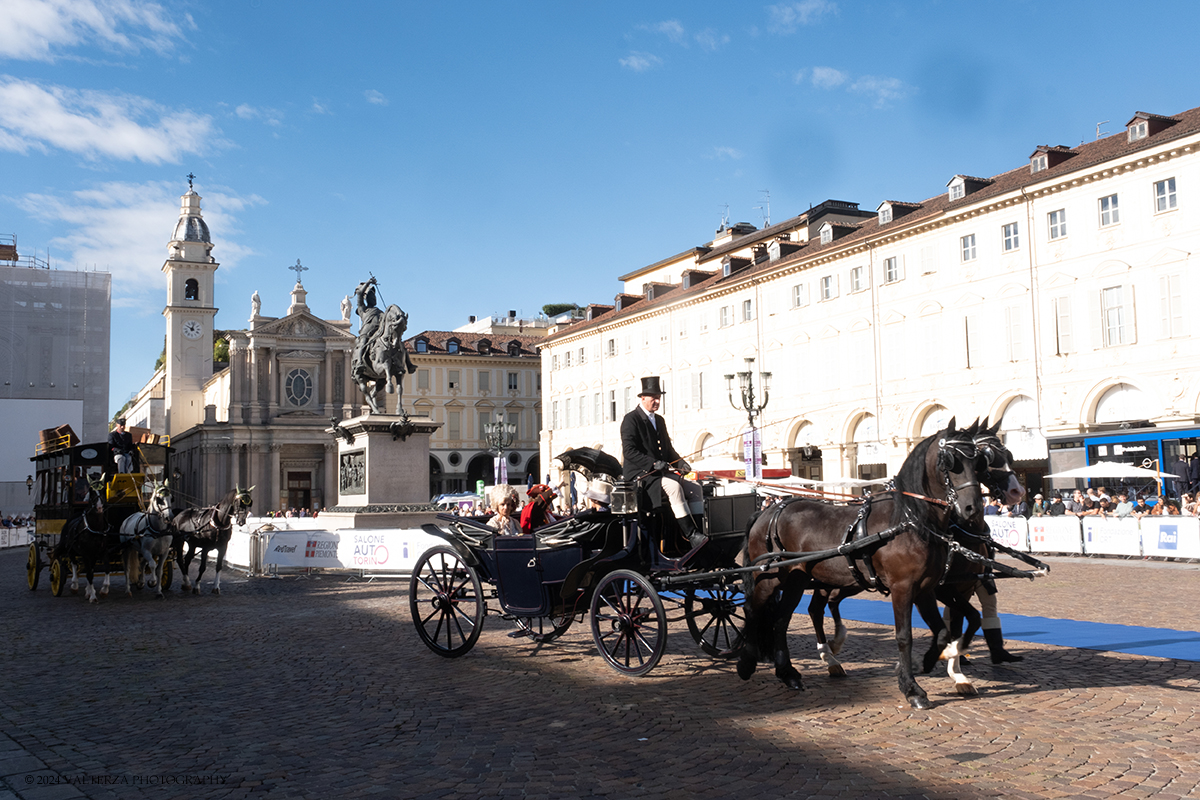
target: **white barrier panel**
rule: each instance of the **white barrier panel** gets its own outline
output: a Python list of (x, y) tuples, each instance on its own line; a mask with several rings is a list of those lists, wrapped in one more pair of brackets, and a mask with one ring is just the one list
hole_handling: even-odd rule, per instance
[(226, 551), (226, 563), (248, 569), (250, 565), (251, 539), (248, 530), (241, 528), (235, 527)]
[(1084, 551), (1090, 555), (1110, 555), (1141, 556), (1141, 533), (1136, 519), (1132, 517), (1121, 519), (1113, 517), (1081, 517), (1083, 531)]
[(1169, 516), (1149, 516), (1142, 518), (1140, 522), (1144, 555), (1149, 556), (1183, 558), (1200, 558), (1200, 519), (1193, 517)]
[(367, 572), (410, 572), (419, 557), (428, 549), (443, 540), (416, 529), (395, 529), (363, 530), (346, 529), (335, 531), (278, 531), (270, 533), (263, 566), (361, 570)]
[(27, 547), (32, 540), (33, 529), (29, 528), (0, 528), (0, 549), (15, 547)]
[(990, 530), (991, 536), (995, 541), (1012, 549), (1024, 552), (1029, 552), (1028, 521), (1022, 517), (985, 516), (985, 520)]
[(1042, 516), (1028, 520), (1030, 552), (1043, 553), (1061, 553), (1082, 554), (1081, 533), (1079, 518), (1071, 516)]

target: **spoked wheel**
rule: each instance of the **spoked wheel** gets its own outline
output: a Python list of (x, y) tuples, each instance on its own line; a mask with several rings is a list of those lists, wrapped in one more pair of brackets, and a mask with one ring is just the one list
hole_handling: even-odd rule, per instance
[(58, 597), (62, 596), (68, 577), (70, 569), (68, 562), (64, 559), (53, 559), (50, 564), (50, 586), (53, 596)]
[(29, 546), (27, 562), (27, 580), (30, 590), (35, 590), (39, 582), (40, 572), (43, 566), (41, 562), (37, 543), (33, 542)]
[(440, 656), (451, 658), (461, 656), (472, 648), (480, 635), (485, 607), (480, 580), (474, 569), (467, 565), (453, 548), (443, 545), (429, 549), (418, 561), (412, 574), (409, 594), (411, 615), (419, 636), (428, 647)]
[(164, 592), (168, 591), (171, 587), (173, 580), (173, 574), (174, 568), (172, 560), (169, 557), (163, 566), (161, 582), (161, 590)]
[(513, 634), (522, 634), (539, 643), (546, 643), (556, 639), (568, 630), (574, 620), (573, 616), (552, 617), (513, 617), (512, 621), (518, 629)]
[(719, 658), (736, 658), (742, 645), (745, 622), (743, 607), (745, 596), (741, 586), (722, 586), (688, 589), (684, 601), (686, 622), (692, 637), (704, 652), (711, 656)]
[(597, 648), (608, 664), (619, 672), (635, 677), (646, 675), (653, 669), (665, 651), (667, 635), (667, 621), (662, 601), (653, 587), (643, 575), (627, 570), (617, 570), (606, 576), (597, 587), (591, 602), (591, 623), (593, 638)]

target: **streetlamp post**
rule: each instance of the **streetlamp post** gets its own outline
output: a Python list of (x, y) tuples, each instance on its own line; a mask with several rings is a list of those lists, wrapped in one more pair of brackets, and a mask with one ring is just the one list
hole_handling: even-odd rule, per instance
[(485, 423), (484, 428), (485, 438), (489, 448), (497, 454), (495, 463), (494, 476), (496, 484), (508, 483), (507, 466), (505, 452), (514, 442), (517, 428), (516, 424), (504, 422), (502, 412), (498, 412), (494, 423)]
[(756, 404), (755, 386), (753, 370), (755, 359), (747, 357), (745, 361), (746, 369), (737, 373), (740, 391), (740, 403), (735, 400), (733, 386), (734, 374), (725, 374), (731, 405), (738, 410), (743, 410), (747, 413), (750, 441), (750, 463), (747, 476), (756, 479), (761, 478), (761, 466), (762, 462), (761, 441), (755, 421), (768, 404), (772, 373), (759, 371), (759, 380), (762, 390), (762, 399), (760, 404)]

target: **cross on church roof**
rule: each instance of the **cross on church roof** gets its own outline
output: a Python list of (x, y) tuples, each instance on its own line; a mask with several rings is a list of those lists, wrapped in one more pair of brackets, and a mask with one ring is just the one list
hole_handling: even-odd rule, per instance
[(308, 271), (309, 268), (305, 267), (301, 265), (300, 259), (298, 259), (295, 265), (287, 268), (296, 272), (297, 276), (297, 283), (302, 285), (301, 274), (304, 271)]
[(189, 189), (193, 189), (193, 181), (196, 176), (193, 175), (195, 174), (189, 173), (186, 177), (188, 178), (189, 182)]

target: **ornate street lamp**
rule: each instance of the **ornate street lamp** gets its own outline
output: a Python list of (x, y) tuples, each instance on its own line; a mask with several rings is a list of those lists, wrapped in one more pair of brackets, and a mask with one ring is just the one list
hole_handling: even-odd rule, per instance
[(31, 497), (32, 488), (34, 484), (34, 480), (30, 474), (25, 482), (27, 487), (27, 492)]
[(486, 423), (484, 427), (485, 439), (490, 449), (496, 453), (495, 480), (496, 484), (508, 483), (507, 466), (505, 452), (513, 443), (516, 436), (517, 428), (516, 424), (504, 422), (503, 412), (497, 412), (495, 423)]
[(759, 372), (759, 380), (762, 390), (762, 402), (756, 405), (755, 384), (753, 370), (755, 358), (745, 358), (746, 370), (736, 373), (739, 380), (740, 404), (735, 400), (733, 386), (734, 374), (725, 374), (731, 405), (738, 410), (744, 410), (747, 414), (751, 447), (751, 462), (747, 477), (761, 478), (761, 466), (762, 462), (761, 443), (757, 430), (756, 419), (769, 402), (770, 381), (772, 376), (771, 372)]

